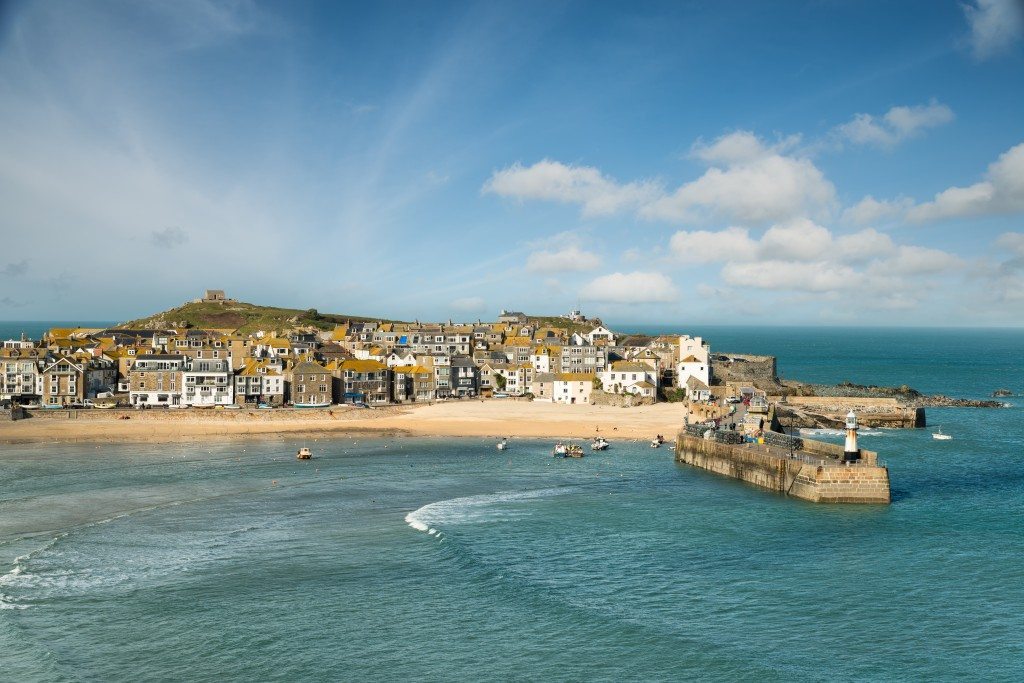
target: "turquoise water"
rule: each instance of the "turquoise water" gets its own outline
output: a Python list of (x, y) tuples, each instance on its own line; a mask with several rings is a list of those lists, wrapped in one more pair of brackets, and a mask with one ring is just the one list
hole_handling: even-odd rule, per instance
[[(202, 445), (0, 445), (0, 679), (9, 680), (599, 680), (1021, 680), (1024, 668), (1024, 398), (999, 410), (931, 409), (929, 419), (956, 438), (935, 442), (928, 431), (866, 430), (862, 441), (889, 463), (895, 496), (892, 506), (817, 506), (784, 498), (672, 462), (671, 451), (624, 442), (579, 461), (551, 459), (548, 442), (517, 440), (501, 455), (485, 439), (331, 439), (311, 442), (316, 459), (298, 463), (293, 439), (224, 440)], [(978, 395), (1024, 382), (1024, 334), (1009, 332), (991, 338), (971, 332), (876, 332), (870, 348), (847, 334), (768, 331), (781, 344), (780, 365), (825, 380), (898, 382), (959, 395)], [(726, 347), (754, 351), (756, 331), (732, 329), (751, 343)], [(975, 373), (949, 363), (978, 343), (967, 358)]]

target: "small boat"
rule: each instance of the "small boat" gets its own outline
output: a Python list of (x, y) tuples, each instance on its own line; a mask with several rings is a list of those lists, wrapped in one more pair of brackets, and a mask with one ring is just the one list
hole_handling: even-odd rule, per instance
[(553, 457), (567, 457), (567, 447), (563, 444), (559, 442), (554, 447), (552, 453)]
[(96, 403), (93, 407), (96, 409), (112, 409), (116, 407), (117, 403)]
[(941, 427), (939, 427), (936, 432), (932, 434), (933, 439), (938, 440), (952, 440), (953, 438), (952, 436), (943, 433)]
[(508, 447), (507, 439), (502, 439), (502, 441), (497, 444), (497, 450), (502, 451), (506, 450)]
[(650, 444), (651, 449), (652, 448), (660, 448), (662, 442), (657, 439), (653, 439)]
[(332, 404), (329, 402), (322, 403), (294, 403), (293, 407), (297, 409), (322, 408), (329, 408)]
[(301, 447), (297, 452), (297, 459), (302, 460), (307, 460), (312, 458), (312, 453), (310, 448), (306, 447)]
[(584, 457), (584, 451), (583, 447), (577, 444), (570, 444), (566, 449), (565, 457), (574, 458), (580, 458)]
[(609, 442), (602, 437), (597, 437), (591, 444), (591, 449), (594, 451), (603, 451), (608, 449), (610, 445)]

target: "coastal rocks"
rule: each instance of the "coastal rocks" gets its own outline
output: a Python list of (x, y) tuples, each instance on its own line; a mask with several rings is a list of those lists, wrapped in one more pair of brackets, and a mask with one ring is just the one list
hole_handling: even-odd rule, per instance
[(845, 416), (852, 408), (857, 414), (858, 422), (861, 426), (871, 428), (922, 428), (926, 426), (926, 417), (924, 408), (918, 407), (865, 405), (859, 406), (845, 404), (841, 406), (808, 406), (776, 405), (776, 415), (779, 425), (786, 428), (829, 429), (843, 429), (845, 424)]
[(1007, 407), (1004, 402), (992, 400), (983, 400), (956, 398), (950, 397), (943, 395), (935, 395), (933, 396), (922, 396), (917, 403), (922, 406), (929, 407), (960, 407), (983, 408), (998, 408)]
[(860, 385), (848, 382), (835, 385), (787, 383), (787, 387), (795, 390), (788, 395), (845, 398), (888, 398), (895, 399), (907, 408), (924, 407), (951, 407), (996, 408), (1005, 407), (1004, 403), (998, 401), (958, 398), (941, 395), (927, 395), (906, 385), (895, 387), (889, 387), (870, 385)]

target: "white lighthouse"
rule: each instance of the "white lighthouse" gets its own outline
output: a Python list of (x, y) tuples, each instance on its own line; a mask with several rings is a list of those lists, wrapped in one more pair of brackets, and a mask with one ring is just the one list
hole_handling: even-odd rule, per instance
[(856, 416), (852, 409), (846, 417), (846, 435), (843, 461), (848, 462), (855, 461), (860, 459), (859, 448), (857, 442), (857, 434), (858, 426)]

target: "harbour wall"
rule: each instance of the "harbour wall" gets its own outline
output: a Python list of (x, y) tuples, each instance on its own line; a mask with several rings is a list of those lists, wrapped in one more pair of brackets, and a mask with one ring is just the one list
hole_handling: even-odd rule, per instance
[(788, 450), (778, 447), (768, 447), (745, 444), (730, 444), (693, 436), (681, 430), (676, 440), (676, 460), (712, 472), (737, 479), (790, 496), (815, 503), (841, 503), (888, 504), (891, 500), (887, 467), (877, 464), (877, 453), (861, 450), (861, 462), (846, 465), (838, 460), (843, 448), (833, 444), (803, 439), (802, 453), (822, 458), (816, 463), (806, 462), (802, 459), (789, 457)]

